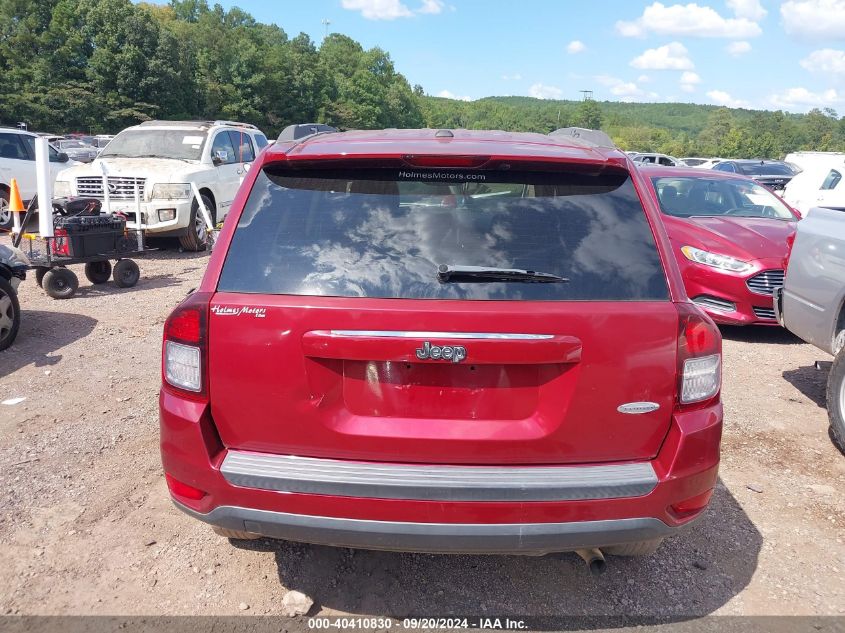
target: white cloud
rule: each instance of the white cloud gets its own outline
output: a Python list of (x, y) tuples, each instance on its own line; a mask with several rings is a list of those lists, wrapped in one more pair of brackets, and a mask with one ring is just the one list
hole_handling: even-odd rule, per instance
[(651, 78), (647, 75), (643, 74), (638, 77), (637, 80), (638, 83), (647, 83), (651, 81)]
[(730, 43), (726, 46), (725, 50), (731, 55), (735, 57), (738, 57), (751, 51), (752, 47), (750, 43), (746, 41), (738, 41)]
[(631, 61), (629, 64), (635, 68), (646, 70), (688, 70), (694, 68), (694, 64), (688, 56), (688, 51), (680, 42), (672, 42), (672, 43), (653, 49), (648, 49), (642, 54)]
[[(692, 3), (684, 5), (679, 4), (666, 6), (659, 2), (655, 2), (644, 9), (642, 16), (632, 21), (617, 21), (616, 26), (617, 32), (626, 37), (644, 37), (649, 33), (659, 35), (694, 37), (746, 38), (759, 36), (762, 31), (756, 23), (746, 17), (726, 18), (717, 13), (713, 8)], [(751, 4), (747, 2), (740, 2), (736, 4)]]
[(806, 110), (812, 108), (819, 108), (832, 106), (843, 101), (843, 97), (838, 94), (836, 90), (830, 89), (820, 93), (816, 93), (802, 87), (796, 87), (790, 88), (780, 93), (770, 95), (769, 99), (769, 103), (776, 107), (791, 110)]
[(686, 71), (682, 73), (680, 80), (680, 87), (683, 92), (694, 92), (697, 84), (701, 82), (700, 76), (694, 72)]
[(609, 75), (599, 75), (594, 77), (597, 82), (609, 88), (611, 94), (620, 98), (621, 101), (655, 101), (660, 97), (657, 93), (644, 90), (635, 83), (626, 81)]
[[(393, 20), (399, 18), (408, 18), (418, 14), (440, 14), (446, 7), (445, 2), (441, 0), (421, 0), (421, 6), (413, 11), (400, 0), (341, 0), (341, 6), (346, 10), (360, 11), (363, 17), (370, 20)], [(455, 7), (450, 7), (453, 11)]]
[(736, 108), (750, 108), (750, 103), (744, 100), (734, 99), (728, 92), (718, 90), (707, 91), (706, 95), (711, 101), (718, 105)]
[(399, 0), (342, 0), (342, 8), (349, 10), (360, 11), (363, 17), (370, 20), (391, 20), (404, 17), (410, 17), (414, 14)]
[(737, 18), (746, 18), (755, 21), (761, 21), (768, 13), (762, 6), (759, 0), (727, 0), (727, 5), (734, 13)]
[(502, 79), (506, 81), (518, 81), (522, 79), (522, 78), (521, 74), (515, 73), (517, 74), (510, 75), (504, 74), (506, 75), (502, 75)]
[(567, 52), (571, 54), (575, 54), (580, 53), (586, 50), (586, 47), (584, 43), (578, 40), (574, 40), (569, 43), (566, 48)]
[(541, 83), (534, 83), (529, 89), (529, 96), (539, 99), (560, 99), (564, 93), (559, 87), (545, 85)]
[(845, 51), (827, 48), (814, 51), (800, 62), (801, 66), (809, 71), (837, 75), (845, 75)]
[(442, 12), (445, 6), (444, 0), (422, 0), (423, 4), (417, 11), (418, 13), (423, 14), (438, 14)]
[(447, 90), (441, 90), (436, 96), (443, 98), (456, 100), (467, 101), (472, 101), (471, 97), (467, 96), (459, 96)]
[(845, 39), (845, 0), (789, 0), (782, 4), (780, 9), (784, 30), (790, 34), (808, 38), (816, 38)]

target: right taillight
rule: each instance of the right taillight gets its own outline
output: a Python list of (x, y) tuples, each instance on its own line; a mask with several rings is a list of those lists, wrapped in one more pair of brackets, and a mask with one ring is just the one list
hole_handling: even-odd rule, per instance
[(691, 303), (676, 304), (679, 312), (678, 363), (679, 376), (678, 403), (682, 406), (708, 401), (718, 395), (721, 385), (721, 335), (715, 323), (705, 314)]
[(207, 394), (206, 384), (207, 328), (209, 301), (210, 297), (209, 293), (193, 293), (171, 313), (165, 324), (162, 357), (162, 374), (165, 384), (187, 395), (203, 399)]

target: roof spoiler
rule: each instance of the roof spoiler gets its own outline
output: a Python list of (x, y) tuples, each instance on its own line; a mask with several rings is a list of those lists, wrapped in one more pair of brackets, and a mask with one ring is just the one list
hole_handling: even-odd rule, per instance
[(335, 133), (340, 131), (336, 128), (326, 124), (316, 123), (305, 123), (301, 124), (293, 124), (285, 127), (279, 135), (277, 141), (280, 142), (298, 142), (306, 138), (319, 134)]
[(568, 139), (573, 139), (581, 144), (589, 146), (613, 149), (617, 149), (616, 145), (610, 137), (606, 133), (599, 130), (595, 130), (577, 127), (567, 127), (558, 129), (550, 133), (549, 136), (554, 137), (564, 137)]

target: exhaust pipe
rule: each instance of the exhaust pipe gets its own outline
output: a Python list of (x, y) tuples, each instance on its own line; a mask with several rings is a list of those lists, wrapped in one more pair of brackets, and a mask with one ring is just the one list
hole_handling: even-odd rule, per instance
[(600, 549), (596, 548), (592, 548), (590, 549), (580, 549), (575, 551), (576, 554), (584, 560), (593, 576), (598, 576), (602, 574), (606, 571), (607, 565), (604, 557)]
[(814, 366), (815, 370), (820, 370), (829, 371), (832, 366), (832, 361), (815, 361)]

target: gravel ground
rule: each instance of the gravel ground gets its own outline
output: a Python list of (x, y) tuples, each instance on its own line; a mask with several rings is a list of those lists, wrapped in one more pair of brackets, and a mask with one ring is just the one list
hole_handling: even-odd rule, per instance
[(824, 355), (778, 328), (723, 329), (726, 423), (720, 483), (708, 514), (684, 536), (667, 541), (655, 556), (644, 559), (612, 559), (606, 574), (594, 579), (574, 555), (556, 557), (442, 556), (354, 551), (263, 540), (233, 544), (173, 508), (168, 497), (158, 457), (157, 398), (161, 328), (167, 313), (200, 281), (208, 256), (162, 251), (141, 261), (142, 281), (133, 289), (89, 285), (77, 266), (82, 283), (75, 299), (52, 301), (29, 278), (20, 289), (24, 320), (15, 346), (0, 355), (0, 399), (26, 397), (20, 404), (0, 406), (0, 614), (279, 614), (286, 592), (296, 589), (314, 598), (311, 614), (542, 615), (660, 615), (684, 617), (711, 614), (845, 614), (845, 457), (829, 442), (824, 404), (825, 373), (811, 368)]

